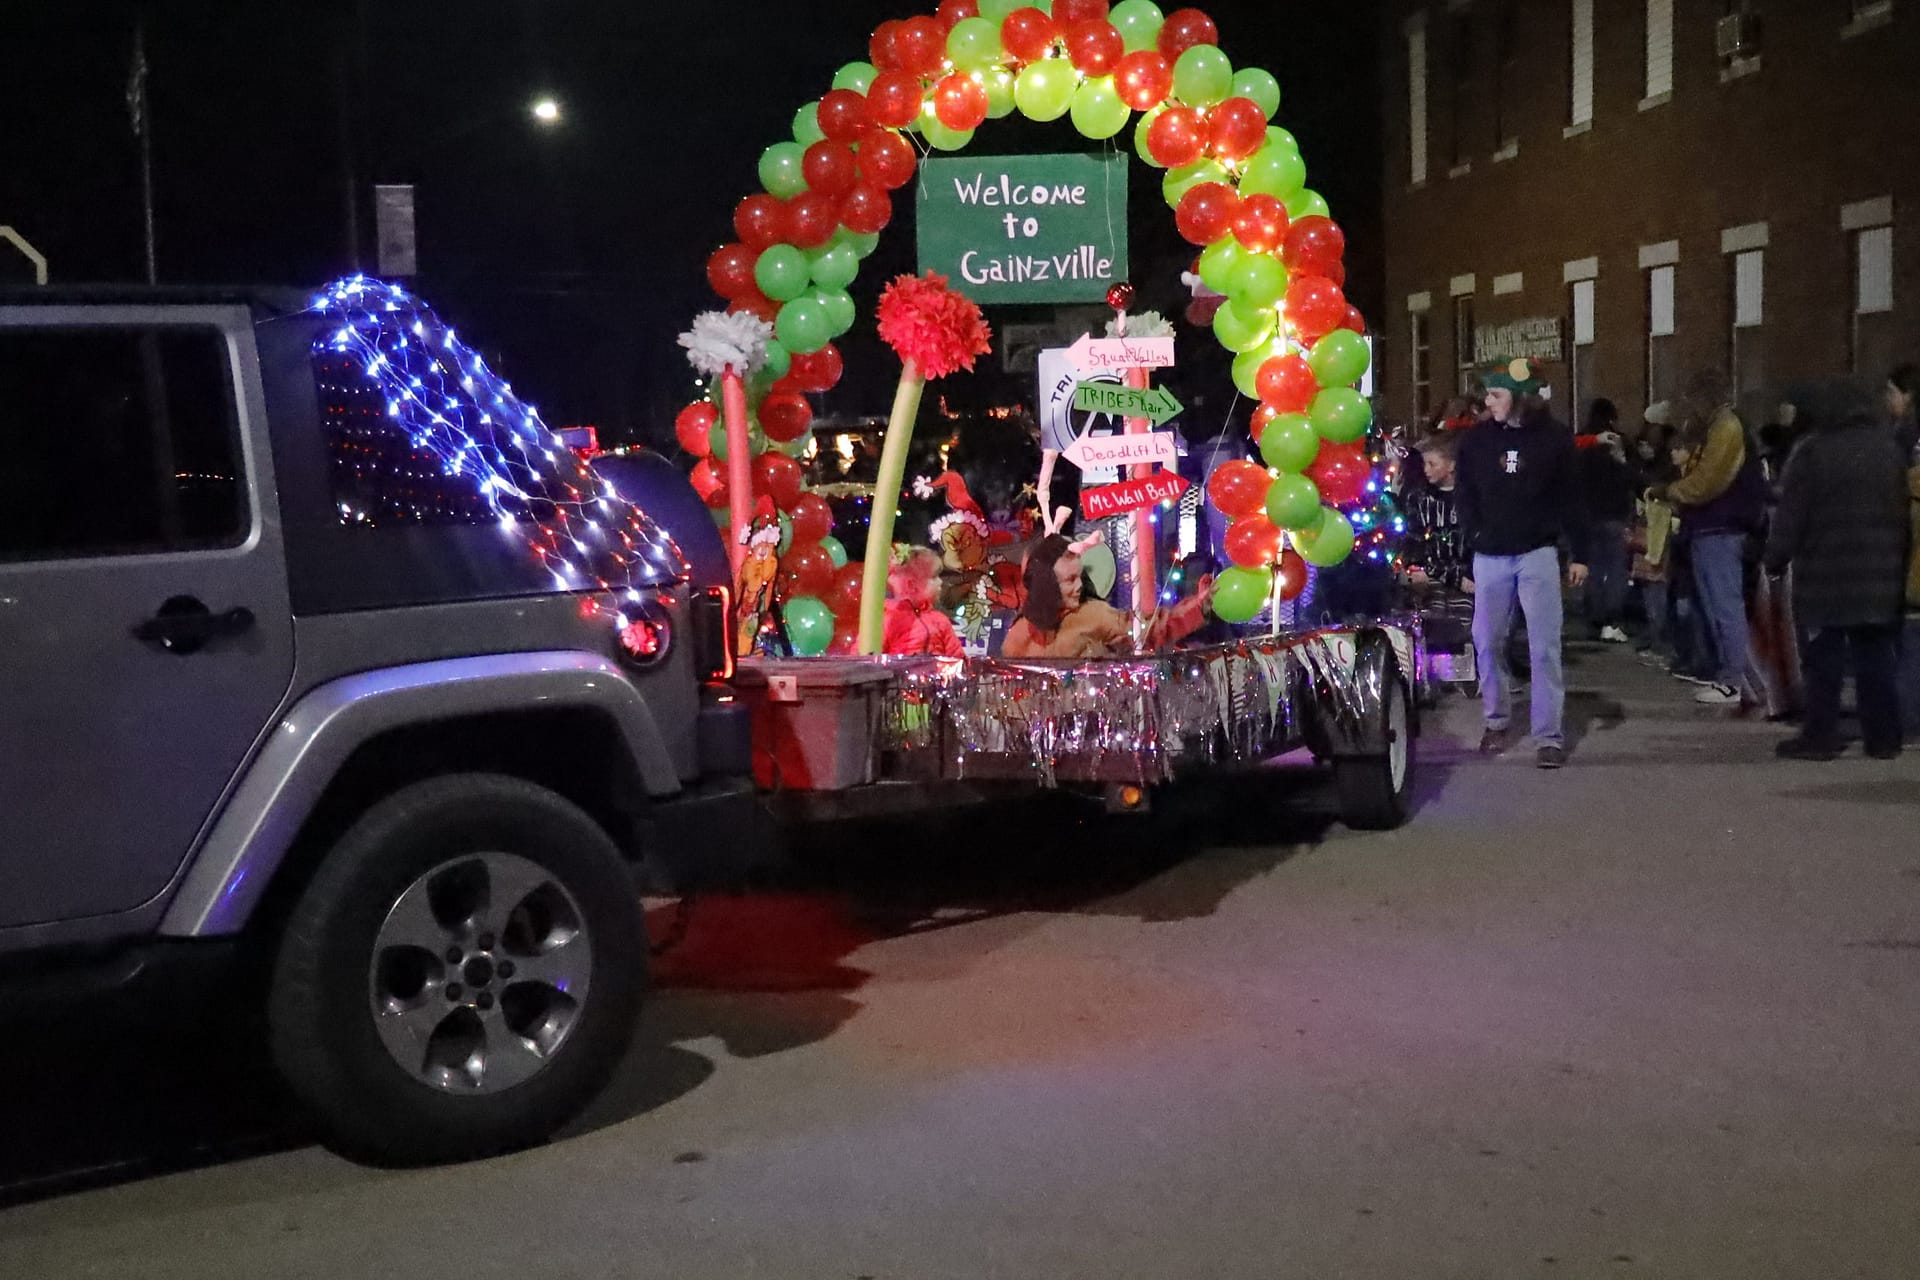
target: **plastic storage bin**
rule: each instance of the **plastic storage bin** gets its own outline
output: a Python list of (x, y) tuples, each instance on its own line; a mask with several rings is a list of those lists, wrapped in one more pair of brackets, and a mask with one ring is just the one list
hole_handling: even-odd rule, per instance
[(772, 790), (838, 791), (877, 782), (892, 672), (878, 663), (833, 659), (751, 659), (740, 662), (734, 686), (752, 710), (754, 776), (759, 786)]

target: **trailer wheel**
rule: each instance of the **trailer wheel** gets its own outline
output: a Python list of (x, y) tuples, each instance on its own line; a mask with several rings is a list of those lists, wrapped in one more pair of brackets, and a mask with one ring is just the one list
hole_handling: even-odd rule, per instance
[(1414, 770), (1413, 717), (1405, 682), (1390, 670), (1378, 716), (1382, 717), (1384, 752), (1378, 755), (1337, 759), (1334, 765), (1334, 778), (1342, 821), (1355, 830), (1393, 830), (1405, 825), (1412, 813), (1411, 796)]

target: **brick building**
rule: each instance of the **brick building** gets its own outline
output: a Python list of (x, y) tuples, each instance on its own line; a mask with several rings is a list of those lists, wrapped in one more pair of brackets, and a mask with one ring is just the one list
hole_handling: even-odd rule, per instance
[(1732, 372), (1744, 407), (1760, 414), (1794, 381), (1853, 371), (1878, 377), (1899, 360), (1920, 360), (1920, 0), (1390, 0), (1382, 43), (1386, 161), (1383, 244), (1387, 302), (1379, 361), (1386, 417), (1425, 420), (1491, 359), (1530, 353), (1549, 363), (1558, 415), (1575, 416), (1597, 395), (1614, 399), (1630, 422), (1640, 406), (1674, 393), (1691, 368), (1718, 363)]

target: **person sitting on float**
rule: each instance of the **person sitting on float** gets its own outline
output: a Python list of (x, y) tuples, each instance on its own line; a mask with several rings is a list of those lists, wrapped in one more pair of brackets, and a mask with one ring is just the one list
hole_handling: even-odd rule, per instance
[[(1075, 544), (1057, 532), (1034, 544), (1028, 555), (1024, 578), (1026, 601), (1009, 632), (1002, 653), (1007, 658), (1094, 658), (1128, 654), (1133, 650), (1127, 616), (1094, 596), (1087, 586), (1083, 554), (1100, 540), (1098, 534)], [(1148, 651), (1175, 645), (1205, 624), (1212, 583), (1210, 577), (1175, 610), (1156, 613), (1148, 632)]]
[(925, 547), (898, 547), (888, 577), (889, 596), (885, 605), (883, 652), (888, 655), (928, 655), (963, 657), (965, 653), (951, 620), (935, 606), (942, 561), (936, 553)]

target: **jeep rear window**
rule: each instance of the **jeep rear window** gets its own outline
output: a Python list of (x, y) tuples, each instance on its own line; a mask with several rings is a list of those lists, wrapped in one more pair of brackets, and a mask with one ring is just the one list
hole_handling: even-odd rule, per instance
[(250, 526), (231, 363), (226, 337), (215, 328), (192, 326), (107, 327), (44, 326), (0, 328), (0, 561), (172, 552), (238, 545)]

